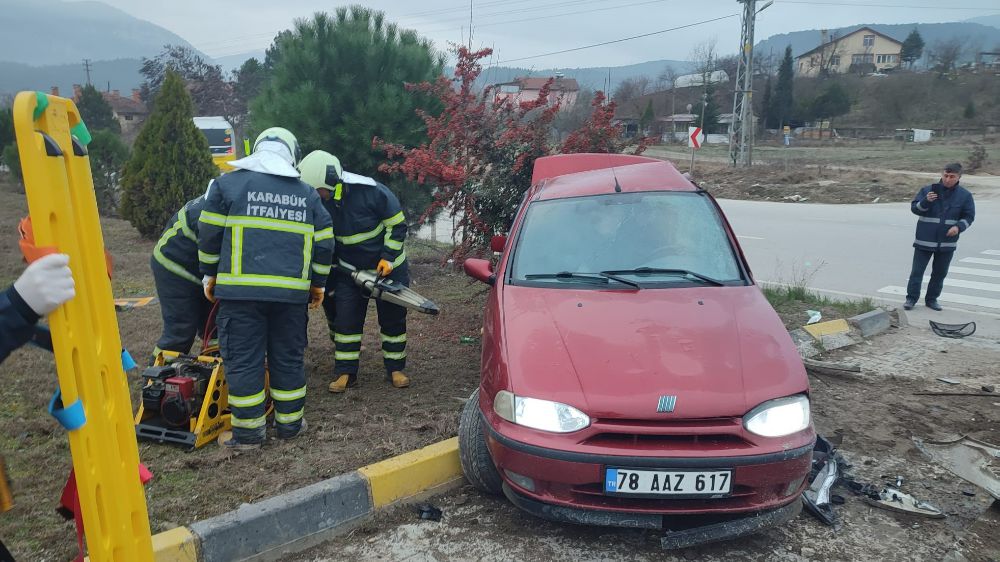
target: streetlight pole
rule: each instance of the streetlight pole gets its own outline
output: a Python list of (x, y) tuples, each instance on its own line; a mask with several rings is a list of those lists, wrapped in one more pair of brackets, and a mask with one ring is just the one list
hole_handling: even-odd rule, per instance
[[(707, 135), (704, 131), (704, 126), (705, 114), (707, 111), (707, 93), (702, 93), (702, 102), (703, 106), (701, 115), (700, 126), (699, 128), (702, 134), (707, 140)], [(693, 173), (694, 169), (695, 153), (695, 148), (692, 142), (691, 149), (691, 161), (689, 171)], [(688, 108), (689, 114), (692, 107), (689, 103)]]
[(752, 92), (754, 27), (756, 14), (770, 6), (774, 2), (768, 1), (761, 9), (756, 9), (756, 0), (738, 0), (744, 7), (741, 30), (740, 58), (738, 59), (732, 120), (730, 128), (730, 155), (734, 166), (749, 167), (752, 163), (752, 151), (754, 126), (753, 121)]

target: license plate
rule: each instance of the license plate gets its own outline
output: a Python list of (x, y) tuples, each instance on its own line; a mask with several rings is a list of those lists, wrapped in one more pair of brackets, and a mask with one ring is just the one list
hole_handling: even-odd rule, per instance
[(670, 495), (683, 495), (690, 496), (728, 494), (731, 490), (732, 470), (704, 471), (676, 471), (640, 470), (617, 468), (606, 468), (605, 493), (617, 494)]

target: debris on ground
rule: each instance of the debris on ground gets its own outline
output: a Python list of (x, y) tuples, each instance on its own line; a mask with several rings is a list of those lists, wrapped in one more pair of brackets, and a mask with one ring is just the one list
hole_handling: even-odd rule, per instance
[(929, 458), (963, 479), (982, 488), (995, 498), (1000, 500), (1000, 447), (966, 436), (960, 436), (954, 439), (941, 441), (924, 440), (913, 438), (916, 447)]
[(419, 504), (416, 509), (419, 518), (423, 520), (440, 521), (442, 516), (442, 510), (431, 504)]
[(809, 318), (806, 325), (814, 324), (820, 322), (822, 318), (822, 315), (820, 311), (810, 310), (806, 310), (806, 314), (810, 317)]
[(839, 478), (839, 467), (845, 463), (836, 453), (836, 448), (827, 440), (818, 435), (814, 446), (810, 476), (810, 486), (802, 493), (803, 504), (807, 511), (816, 517), (825, 524), (837, 528), (839, 524), (833, 511), (831, 489), (837, 482)]
[(895, 488), (886, 486), (874, 497), (867, 495), (863, 497), (863, 501), (875, 507), (903, 513), (937, 519), (947, 517), (941, 510), (926, 502), (918, 500), (914, 497)]
[(960, 324), (950, 324), (938, 323), (932, 320), (929, 320), (930, 327), (934, 333), (941, 337), (954, 338), (963, 338), (973, 334), (976, 330), (976, 322), (971, 322)]

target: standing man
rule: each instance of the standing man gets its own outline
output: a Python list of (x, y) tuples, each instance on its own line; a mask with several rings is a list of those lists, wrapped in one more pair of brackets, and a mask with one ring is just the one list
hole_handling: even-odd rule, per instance
[[(344, 172), (338, 159), (325, 151), (314, 151), (304, 158), (300, 166), (303, 180), (317, 189), (332, 219), (337, 243), (337, 260), (327, 285), (333, 289), (333, 297), (324, 303), (335, 351), (334, 379), (329, 386), (329, 392), (342, 393), (348, 388), (356, 386), (359, 367), (359, 356), (368, 301), (349, 274), (359, 269), (375, 270), (380, 277), (387, 277), (403, 285), (409, 285), (408, 265), (403, 247), (407, 231), (407, 225), (397, 197), (384, 185), (371, 178)], [(406, 361), (406, 308), (377, 299), (376, 303), (386, 378), (396, 388), (407, 388), (410, 383), (404, 372)]]
[(205, 297), (202, 285), (198, 253), (199, 218), (206, 202), (205, 196), (200, 196), (185, 204), (170, 220), (153, 251), (150, 262), (157, 294), (160, 304), (163, 326), (161, 335), (152, 354), (153, 361), (161, 351), (166, 350), (187, 354), (192, 346), (196, 335), (205, 336), (202, 332), (209, 314), (211, 305)]
[(300, 173), (294, 168), (300, 154), (297, 139), (284, 128), (272, 127), (259, 134), (250, 156), (230, 163), (237, 170), (215, 179), (208, 189), (206, 205), (200, 216), (199, 255), (205, 294), (210, 301), (219, 300), (217, 320), (221, 349), (229, 387), (228, 401), (232, 411), (233, 437), (223, 445), (242, 450), (259, 448), (265, 439), (265, 356), (270, 376), (270, 393), (274, 401), (277, 438), (292, 439), (302, 432), (306, 385), (303, 360), (307, 337), (307, 306), (315, 308), (322, 303), (334, 245), (330, 218), (315, 190), (298, 179)]
[(912, 266), (904, 309), (911, 310), (919, 299), (924, 271), (933, 258), (931, 277), (925, 295), (925, 306), (937, 311), (943, 310), (938, 301), (960, 234), (970, 227), (975, 217), (975, 208), (972, 194), (959, 184), (963, 167), (958, 162), (945, 165), (940, 182), (922, 188), (911, 203), (911, 211), (918, 216)]

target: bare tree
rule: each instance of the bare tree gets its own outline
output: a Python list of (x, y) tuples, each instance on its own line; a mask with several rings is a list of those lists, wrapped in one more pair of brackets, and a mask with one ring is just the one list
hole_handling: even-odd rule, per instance
[(621, 104), (642, 96), (649, 92), (650, 88), (649, 78), (643, 76), (638, 77), (633, 77), (622, 81), (616, 88), (613, 94), (612, 98), (616, 103)]
[(690, 53), (688, 58), (694, 65), (695, 72), (703, 77), (703, 84), (708, 84), (709, 76), (716, 68), (717, 61), (716, 42), (713, 38), (700, 43), (694, 46)]
[(936, 42), (931, 52), (930, 57), (935, 64), (935, 69), (941, 72), (949, 72), (953, 70), (964, 49), (965, 40), (957, 37), (951, 39)]
[(673, 90), (676, 79), (679, 75), (676, 69), (671, 65), (667, 65), (657, 77), (656, 88), (658, 90)]
[(724, 71), (730, 80), (735, 80), (740, 57), (734, 54), (721, 57), (718, 57), (716, 61), (716, 69)]

